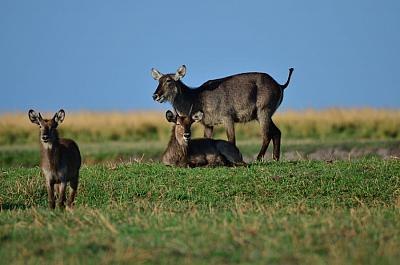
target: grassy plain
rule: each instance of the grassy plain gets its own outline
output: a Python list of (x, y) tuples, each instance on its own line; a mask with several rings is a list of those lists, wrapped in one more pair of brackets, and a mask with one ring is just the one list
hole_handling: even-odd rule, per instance
[(310, 264), (397, 264), (400, 253), (400, 163), (396, 160), (385, 160), (372, 158), (355, 161), (337, 161), (330, 163), (319, 161), (275, 162), (253, 164), (249, 167), (231, 168), (209, 168), (187, 169), (166, 167), (157, 163), (132, 163), (84, 166), (81, 173), (81, 180), (76, 208), (72, 212), (50, 211), (46, 209), (46, 192), (38, 168), (15, 168), (3, 169), (0, 176), (0, 256), (3, 264), (111, 264)]
[[(390, 148), (388, 156), (397, 155), (400, 151), (391, 149), (400, 149), (400, 110), (356, 109), (329, 109), (320, 111), (308, 110), (298, 112), (288, 111), (275, 114), (274, 120), (282, 132), (282, 145), (283, 157), (292, 160), (296, 159), (319, 158), (318, 149), (328, 154), (332, 153), (332, 158), (336, 158), (334, 153), (339, 149), (340, 160), (346, 156), (343, 152), (350, 152), (349, 158), (372, 153), (377, 153), (379, 147)], [(159, 159), (170, 136), (171, 125), (166, 121), (162, 112), (118, 112), (112, 113), (68, 112), (65, 121), (59, 128), (62, 137), (71, 138), (78, 142), (86, 164), (90, 164), (109, 161), (128, 161), (133, 160), (150, 161)], [(35, 125), (30, 123), (25, 113), (0, 114), (0, 167), (19, 166), (33, 166), (39, 163), (38, 139), (38, 130)], [(237, 124), (236, 129), (238, 145), (248, 161), (252, 160), (259, 150), (261, 142), (260, 129), (256, 121), (245, 124)], [(222, 126), (217, 126), (215, 138), (226, 139), (226, 135)], [(194, 127), (194, 137), (201, 137), (203, 128), (197, 123)], [(44, 117), (51, 117), (53, 113), (45, 113)], [(368, 148), (366, 152), (357, 149)], [(329, 159), (329, 155), (320, 159)]]
[[(202, 168), (190, 169), (165, 167), (158, 162), (169, 138), (170, 126), (164, 119), (164, 113), (68, 113), (61, 127), (61, 136), (75, 139), (79, 144), (84, 160), (76, 205), (73, 211), (47, 210), (46, 192), (39, 168), (38, 129), (29, 122), (26, 114), (5, 114), (0, 116), (0, 264), (397, 264), (400, 257), (400, 110), (332, 109), (331, 110), (276, 113), (275, 120), (283, 135), (282, 141), (283, 161), (254, 163), (247, 167), (231, 168)], [(237, 126), (238, 146), (248, 161), (252, 161), (260, 147), (259, 127), (257, 123)], [(226, 139), (223, 129), (219, 126), (216, 137)], [(202, 128), (198, 124), (195, 128), (195, 136), (202, 136)]]
[[(282, 139), (282, 160), (304, 160), (308, 159), (325, 160), (345, 159), (346, 160), (357, 159), (364, 156), (391, 157), (400, 157), (400, 140), (395, 139), (377, 140), (305, 140), (290, 140)], [(88, 165), (102, 163), (114, 163), (138, 161), (146, 162), (159, 161), (162, 154), (167, 145), (167, 141), (144, 141), (132, 142), (115, 141), (111, 142), (89, 143), (79, 144), (81, 151), (84, 163)], [(34, 144), (19, 144), (0, 146), (0, 168), (13, 167), (33, 167), (39, 165), (40, 158), (39, 149), (39, 143)], [(261, 146), (261, 140), (257, 139), (253, 139), (245, 141), (238, 141), (237, 145), (243, 154), (246, 161), (250, 162), (254, 160)], [(267, 152), (266, 159), (271, 159), (271, 148)]]

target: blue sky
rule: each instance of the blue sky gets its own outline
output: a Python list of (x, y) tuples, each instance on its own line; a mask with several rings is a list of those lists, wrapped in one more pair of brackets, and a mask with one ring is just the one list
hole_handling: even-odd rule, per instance
[(288, 0), (274, 1), (108, 1), (0, 0), (0, 112), (23, 111), (33, 108), (43, 111), (52, 111), (64, 108), (69, 111), (88, 110), (129, 110), (168, 109), (170, 105), (153, 102), (152, 96), (157, 84), (151, 77), (150, 70), (153, 66), (163, 72), (174, 72), (182, 63), (187, 65), (187, 73), (183, 81), (190, 86), (198, 86), (208, 80), (242, 72), (254, 71), (267, 72), (279, 82), (285, 83), (289, 67), (296, 68), (280, 109), (293, 109), (339, 107), (400, 107), (400, 1), (341, 0), (309, 1)]

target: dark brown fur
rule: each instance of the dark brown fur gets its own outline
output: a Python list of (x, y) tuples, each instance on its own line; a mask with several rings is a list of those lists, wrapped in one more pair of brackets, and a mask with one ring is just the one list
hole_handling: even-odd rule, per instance
[(79, 171), (81, 164), (81, 157), (79, 149), (77, 145), (73, 140), (67, 139), (60, 139), (58, 135), (57, 127), (63, 120), (66, 113), (62, 110), (56, 113), (52, 119), (43, 119), (40, 114), (35, 114), (37, 113), (30, 109), (29, 114), (30, 121), (40, 126), (40, 139), (41, 161), (41, 169), (42, 173), (46, 179), (46, 185), (48, 193), (49, 208), (55, 209), (55, 189), (59, 194), (59, 207), (64, 209), (66, 197), (66, 188), (68, 181), (72, 189), (70, 197), (67, 203), (67, 207), (72, 207), (77, 192), (79, 177)]
[(272, 116), (281, 103), (283, 98), (283, 91), (289, 84), (293, 68), (289, 68), (289, 74), (287, 82), (283, 85), (278, 84), (272, 77), (264, 73), (247, 73), (239, 74), (219, 79), (207, 81), (198, 88), (190, 88), (181, 81), (186, 72), (186, 66), (181, 66), (175, 74), (163, 74), (152, 68), (152, 77), (160, 82), (153, 96), (153, 99), (160, 102), (169, 101), (180, 115), (188, 115), (189, 109), (193, 108), (193, 112), (201, 111), (205, 114), (201, 123), (205, 126), (204, 136), (208, 138), (212, 137), (214, 125), (224, 124), (229, 142), (236, 144), (235, 136), (234, 123), (239, 122), (245, 122), (256, 120), (260, 123), (263, 139), (263, 143), (257, 159), (261, 160), (264, 156), (270, 141), (273, 140), (274, 147), (273, 154), (274, 159), (279, 160), (280, 154), (280, 149), (281, 133), (272, 120)]
[(169, 110), (166, 114), (167, 121), (174, 123), (171, 134), (170, 140), (162, 158), (162, 162), (167, 165), (172, 165), (184, 167), (215, 166), (226, 166), (245, 165), (240, 152), (235, 145), (226, 141), (209, 139), (190, 139), (191, 132), (190, 128), (193, 122), (202, 118), (198, 118), (203, 114), (196, 114), (191, 117), (175, 115)]

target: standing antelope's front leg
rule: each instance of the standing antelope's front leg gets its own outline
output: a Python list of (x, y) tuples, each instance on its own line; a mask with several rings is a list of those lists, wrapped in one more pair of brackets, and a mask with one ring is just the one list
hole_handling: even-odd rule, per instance
[(47, 181), (46, 186), (47, 186), (48, 198), (48, 202), (49, 206), (51, 209), (55, 209), (55, 205), (54, 188), (54, 183), (50, 181)]
[(213, 129), (214, 127), (212, 126), (204, 125), (204, 137), (207, 138), (212, 138), (213, 136)]
[(224, 120), (224, 123), (226, 130), (228, 141), (233, 144), (236, 145), (235, 134), (234, 121), (232, 119), (228, 118)]
[(63, 182), (61, 182), (59, 190), (60, 194), (58, 195), (60, 196), (59, 199), (59, 206), (60, 208), (64, 208), (65, 207), (66, 193), (66, 188), (67, 184), (64, 180)]

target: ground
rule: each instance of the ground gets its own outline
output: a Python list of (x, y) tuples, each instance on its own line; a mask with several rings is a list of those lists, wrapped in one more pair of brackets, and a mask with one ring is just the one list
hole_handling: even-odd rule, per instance
[(83, 166), (76, 207), (71, 211), (47, 210), (46, 192), (39, 168), (3, 168), (0, 177), (0, 205), (0, 258), (6, 264), (107, 264), (111, 263), (126, 264), (349, 264), (397, 264), (400, 254), (400, 166), (398, 159), (384, 159), (373, 157), (356, 160), (346, 161), (313, 161), (309, 160), (255, 163), (248, 167), (228, 168), (200, 168), (192, 169), (167, 167), (156, 162), (107, 163), (102, 165)]

